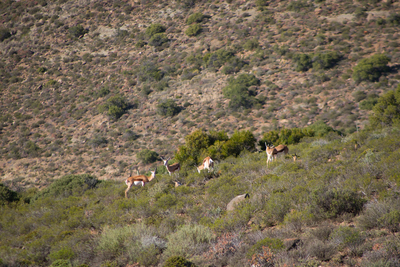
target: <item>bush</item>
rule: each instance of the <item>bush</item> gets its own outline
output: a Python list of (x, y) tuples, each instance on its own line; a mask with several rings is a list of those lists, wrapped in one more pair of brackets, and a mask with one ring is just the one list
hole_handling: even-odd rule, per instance
[(129, 106), (128, 102), (126, 100), (123, 96), (117, 95), (116, 96), (110, 97), (106, 102), (106, 103), (100, 106), (99, 109), (100, 112), (104, 112), (107, 111), (107, 115), (111, 118), (115, 120), (119, 119), (123, 114), (125, 114)]
[(4, 185), (0, 183), (0, 205), (2, 205), (7, 204), (11, 202), (18, 201), (19, 199), (17, 192), (11, 190), (7, 187)]
[(152, 163), (158, 160), (159, 159), (159, 155), (154, 151), (149, 150), (147, 149), (143, 149), (145, 150), (141, 150), (137, 155), (138, 159), (142, 161), (143, 163), (147, 164)]
[(168, 42), (169, 40), (167, 36), (163, 33), (156, 33), (151, 37), (149, 41), (149, 45), (158, 47), (159, 46), (163, 45), (163, 44)]
[(202, 29), (202, 27), (197, 23), (190, 25), (186, 31), (185, 32), (186, 35), (190, 37), (195, 36), (196, 36), (201, 33)]
[(167, 248), (164, 253), (168, 257), (174, 256), (191, 257), (195, 254), (203, 251), (214, 238), (212, 231), (207, 227), (200, 225), (187, 224), (180, 227), (176, 232), (171, 234), (167, 236), (168, 241)]
[(246, 255), (249, 259), (250, 258), (255, 254), (257, 254), (261, 252), (263, 247), (267, 247), (271, 249), (273, 252), (277, 252), (281, 251), (285, 249), (285, 246), (282, 240), (277, 238), (268, 238), (268, 237), (259, 241), (249, 249)]
[(195, 265), (189, 261), (184, 258), (185, 257), (177, 256), (173, 256), (169, 258), (168, 258), (163, 266), (164, 267), (195, 267)]
[(321, 216), (329, 218), (334, 218), (345, 213), (353, 214), (354, 216), (358, 214), (362, 211), (363, 206), (366, 202), (366, 200), (362, 198), (356, 193), (348, 190), (330, 189), (322, 188), (324, 189), (315, 190), (312, 194), (313, 203), (315, 207), (314, 211), (315, 211), (317, 216)]
[(60, 259), (55, 261), (49, 266), (52, 267), (72, 267), (72, 265), (70, 261), (68, 260)]
[(258, 48), (259, 47), (259, 43), (257, 39), (250, 39), (252, 40), (247, 40), (243, 47), (247, 50), (254, 50)]
[(155, 35), (156, 34), (165, 32), (166, 29), (167, 28), (162, 25), (157, 23), (156, 24), (152, 24), (147, 28), (145, 33), (147, 33), (145, 34), (151, 37)]
[(59, 198), (67, 197), (73, 195), (81, 195), (86, 191), (95, 188), (99, 181), (95, 177), (88, 174), (82, 174), (80, 175), (67, 175), (55, 181), (48, 187), (44, 189), (34, 196), (33, 200), (37, 200), (37, 199), (46, 197)]
[(194, 23), (198, 23), (202, 22), (205, 16), (201, 13), (197, 12), (198, 13), (195, 13), (189, 16), (189, 17), (186, 22), (189, 26), (190, 25)]
[(374, 94), (372, 95), (368, 95), (366, 99), (361, 102), (360, 101), (359, 107), (360, 109), (365, 110), (372, 110), (374, 106), (378, 103), (378, 96)]
[(293, 59), (295, 63), (295, 70), (301, 72), (299, 71), (303, 72), (309, 70), (312, 66), (312, 60), (309, 54), (295, 54), (293, 57)]
[(182, 109), (181, 107), (177, 105), (175, 101), (171, 99), (166, 100), (162, 101), (157, 105), (157, 113), (163, 116), (173, 117), (174, 116), (178, 114), (179, 114)]
[(323, 69), (327, 69), (331, 68), (336, 65), (336, 63), (340, 60), (341, 56), (335, 51), (330, 51), (323, 53), (319, 53), (313, 54), (312, 65), (313, 69), (316, 70)]
[(380, 77), (383, 73), (388, 72), (390, 68), (386, 65), (391, 61), (386, 55), (380, 54), (375, 54), (369, 58), (365, 58), (360, 61), (354, 68), (352, 76), (353, 79), (357, 84), (363, 81), (372, 81), (370, 82), (378, 81)]
[(369, 119), (371, 127), (382, 127), (391, 126), (392, 124), (400, 122), (400, 86), (399, 84), (395, 92), (390, 91), (381, 96), (376, 103), (373, 108), (373, 113)]
[(230, 108), (235, 109), (242, 107), (247, 108), (251, 108), (257, 101), (250, 91), (249, 92), (249, 87), (255, 85), (259, 85), (260, 81), (254, 75), (248, 74), (240, 74), (236, 79), (232, 77), (228, 79), (228, 85), (221, 90), (226, 98), (230, 99), (229, 106)]
[(12, 36), (11, 35), (11, 34), (9, 29), (5, 28), (0, 28), (0, 42), (2, 42), (6, 39)]
[(70, 27), (68, 30), (71, 36), (72, 34), (72, 36), (77, 38), (81, 36), (82, 36), (90, 31), (86, 30), (88, 29), (84, 29), (82, 25), (75, 25), (77, 26)]
[(236, 156), (238, 156), (241, 152), (246, 150), (251, 152), (255, 152), (255, 147), (256, 139), (252, 133), (253, 132), (247, 131), (235, 131), (235, 132), (230, 139), (223, 144), (222, 148), (223, 152), (222, 152), (225, 157), (227, 157), (231, 155)]

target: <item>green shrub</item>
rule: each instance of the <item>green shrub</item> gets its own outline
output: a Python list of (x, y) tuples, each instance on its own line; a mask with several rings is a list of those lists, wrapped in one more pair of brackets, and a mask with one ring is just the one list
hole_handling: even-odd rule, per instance
[(147, 28), (145, 33), (147, 33), (145, 34), (151, 37), (155, 35), (156, 34), (165, 32), (166, 28), (166, 27), (160, 24), (156, 23), (157, 24), (152, 24)]
[(308, 5), (307, 1), (303, 1), (299, 0), (300, 1), (293, 1), (288, 4), (286, 9), (289, 11), (298, 12), (303, 9), (305, 9), (313, 6), (309, 4)]
[(337, 63), (341, 58), (341, 56), (335, 51), (327, 51), (329, 52), (321, 53), (317, 53), (313, 54), (312, 65), (313, 69), (316, 70), (323, 69), (327, 69), (331, 68), (337, 64)]
[(364, 81), (370, 81), (374, 82), (379, 80), (380, 76), (389, 71), (390, 68), (386, 65), (391, 61), (386, 55), (382, 54), (376, 54), (368, 58), (364, 58), (354, 67), (352, 76), (353, 80), (357, 83)]
[(262, 252), (262, 247), (267, 247), (271, 249), (272, 251), (277, 252), (281, 251), (285, 249), (285, 246), (282, 240), (277, 238), (268, 238), (268, 237), (259, 241), (250, 248), (246, 254), (247, 258), (250, 258), (255, 254)]
[(183, 257), (179, 256), (173, 256), (169, 258), (168, 258), (164, 264), (163, 267), (195, 267), (195, 264), (187, 260)]
[(259, 47), (259, 43), (257, 39), (251, 39), (246, 41), (243, 47), (247, 50), (254, 50), (258, 48)]
[(200, 252), (207, 248), (208, 244), (215, 238), (211, 230), (207, 227), (200, 225), (188, 224), (182, 226), (175, 232), (167, 236), (168, 241), (166, 249), (163, 254), (168, 257), (175, 256), (181, 256), (187, 258), (192, 257), (196, 253)]
[(396, 26), (400, 25), (400, 14), (396, 13), (390, 13), (389, 17), (387, 19), (388, 23)]
[(372, 95), (368, 95), (366, 99), (361, 102), (360, 101), (359, 107), (360, 109), (365, 110), (372, 110), (374, 106), (378, 103), (378, 96), (374, 94)]
[(17, 192), (11, 190), (7, 187), (4, 185), (0, 183), (0, 205), (2, 205), (7, 204), (11, 202), (18, 201), (19, 199)]
[(109, 143), (108, 142), (107, 138), (101, 135), (95, 135), (94, 137), (89, 140), (88, 144), (94, 148), (97, 147), (104, 146)]
[(59, 259), (55, 261), (49, 266), (52, 267), (72, 267), (72, 265), (70, 261), (68, 260), (63, 259)]
[(69, 32), (71, 36), (78, 38), (78, 37), (82, 36), (90, 31), (86, 30), (88, 29), (84, 29), (82, 25), (75, 25), (77, 26), (73, 26), (68, 29)]
[(177, 105), (175, 101), (171, 99), (167, 99), (160, 102), (159, 103), (157, 106), (157, 113), (163, 116), (173, 117), (174, 116), (178, 114), (179, 114), (182, 109), (181, 107)]
[(227, 62), (235, 57), (233, 52), (228, 51), (224, 49), (220, 49), (215, 52), (211, 54), (212, 53), (208, 53), (204, 55), (203, 60), (204, 61), (206, 66), (211, 69), (215, 71), (216, 71), (220, 68)]
[(169, 40), (167, 36), (163, 33), (157, 33), (153, 35), (152, 36), (149, 41), (149, 45), (158, 47), (159, 46), (163, 45), (163, 44), (168, 42)]
[(125, 114), (129, 106), (128, 102), (127, 101), (124, 97), (120, 95), (116, 95), (107, 99), (106, 103), (98, 107), (100, 112), (104, 112), (106, 111), (108, 116), (113, 119), (116, 120), (120, 118), (123, 114)]
[(303, 72), (309, 70), (312, 66), (312, 58), (307, 54), (295, 54), (293, 57), (293, 59), (295, 63), (295, 70)]
[(222, 147), (222, 152), (225, 157), (232, 156), (230, 155), (237, 156), (241, 153), (241, 152), (246, 150), (251, 152), (255, 152), (255, 147), (256, 139), (251, 131), (235, 131), (235, 132), (228, 141), (225, 142)]
[(255, 85), (259, 85), (260, 81), (254, 75), (248, 74), (240, 74), (236, 79), (232, 77), (228, 79), (228, 85), (221, 90), (226, 98), (230, 99), (229, 106), (230, 108), (235, 109), (242, 107), (246, 108), (250, 108), (257, 102), (251, 91), (249, 91), (249, 87)]
[(152, 151), (147, 149), (143, 149), (145, 150), (141, 150), (137, 155), (137, 156), (139, 160), (146, 164), (152, 163), (158, 160), (159, 159), (159, 155), (154, 151)]
[(49, 186), (38, 193), (33, 199), (34, 200), (40, 199), (48, 196), (54, 198), (60, 198), (67, 197), (73, 195), (81, 195), (86, 191), (95, 188), (99, 181), (95, 177), (88, 174), (83, 174), (79, 175), (67, 175), (55, 181)]
[(315, 190), (312, 194), (313, 203), (315, 208), (314, 210), (317, 216), (325, 216), (328, 218), (334, 218), (345, 213), (353, 214), (354, 216), (358, 214), (362, 211), (363, 205), (367, 202), (360, 195), (354, 192), (346, 190), (330, 189), (322, 188), (324, 189)]
[(185, 32), (186, 35), (190, 37), (195, 36), (196, 36), (202, 32), (202, 27), (197, 23), (190, 25)]
[(400, 84), (395, 91), (396, 92), (390, 91), (382, 95), (374, 106), (373, 109), (373, 113), (369, 119), (371, 127), (382, 127), (391, 126), (392, 124), (400, 122)]
[(187, 24), (190, 25), (194, 23), (198, 23), (202, 22), (205, 16), (202, 13), (198, 12), (196, 13), (195, 13), (189, 16), (187, 20), (186, 21)]
[(2, 42), (6, 39), (11, 37), (11, 34), (9, 29), (5, 28), (0, 28), (0, 42)]
[(391, 232), (393, 233), (398, 232), (400, 231), (400, 211), (398, 210), (393, 210), (383, 215), (378, 219), (378, 223), (383, 227), (387, 229)]
[(38, 73), (45, 73), (47, 70), (47, 68), (43, 67), (39, 67), (37, 70)]
[(69, 247), (65, 247), (55, 252), (50, 253), (49, 256), (49, 257), (53, 262), (57, 260), (68, 260), (68, 261), (72, 259), (75, 255), (75, 254), (71, 248)]
[(364, 242), (365, 238), (359, 230), (355, 228), (343, 226), (340, 226), (340, 227), (334, 230), (330, 237), (332, 243), (336, 245), (340, 250), (342, 250), (347, 247), (348, 248), (353, 252), (356, 252), (357, 248)]

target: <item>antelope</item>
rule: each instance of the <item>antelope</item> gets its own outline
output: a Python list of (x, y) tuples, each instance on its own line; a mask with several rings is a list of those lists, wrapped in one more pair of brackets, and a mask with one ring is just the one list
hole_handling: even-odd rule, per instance
[(182, 183), (180, 183), (180, 182), (176, 180), (175, 182), (174, 180), (175, 186), (176, 187), (178, 187), (182, 185)]
[(274, 158), (276, 161), (277, 156), (282, 155), (280, 154), (285, 154), (285, 155), (289, 153), (289, 150), (287, 146), (285, 145), (279, 145), (276, 147), (272, 146), (274, 145), (268, 146), (265, 142), (266, 147), (267, 161), (267, 165), (268, 167), (268, 163), (273, 161)]
[(207, 157), (205, 158), (204, 159), (202, 165), (198, 166), (197, 169), (200, 174), (201, 170), (203, 170), (207, 169), (209, 172), (212, 168), (213, 171), (214, 165), (214, 161), (210, 158), (212, 157)]
[(297, 160), (300, 156), (299, 157), (296, 153), (292, 155), (293, 161), (296, 162)]
[(165, 159), (162, 157), (160, 158), (163, 160), (164, 164), (166, 167), (169, 174), (170, 176), (172, 172), (179, 171), (180, 169), (180, 165), (179, 163), (175, 163), (171, 165), (168, 165), (168, 162), (170, 159), (171, 158)]
[(140, 175), (132, 176), (125, 180), (125, 182), (128, 187), (125, 191), (125, 197), (128, 198), (127, 195), (128, 192), (133, 185), (142, 185), (142, 187), (147, 183), (154, 179), (155, 178), (156, 170), (156, 169), (153, 171), (151, 171), (151, 175), (148, 177), (144, 175)]

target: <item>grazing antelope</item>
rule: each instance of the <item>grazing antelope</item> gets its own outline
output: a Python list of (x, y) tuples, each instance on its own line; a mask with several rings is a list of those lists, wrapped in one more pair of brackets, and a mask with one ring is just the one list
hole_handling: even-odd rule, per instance
[(209, 171), (214, 169), (214, 161), (210, 158), (212, 157), (207, 157), (205, 158), (204, 159), (202, 165), (198, 166), (197, 169), (200, 174), (201, 170), (203, 170), (207, 169)]
[(180, 169), (180, 165), (179, 163), (175, 163), (171, 165), (168, 165), (168, 162), (170, 159), (171, 158), (165, 159), (162, 157), (160, 158), (163, 160), (164, 164), (166, 167), (169, 174), (170, 176), (172, 172), (179, 171)]
[(285, 155), (289, 153), (289, 150), (287, 146), (285, 145), (279, 145), (276, 147), (272, 146), (274, 145), (269, 146), (265, 143), (266, 148), (267, 160), (267, 165), (268, 167), (268, 163), (273, 161), (274, 158), (276, 160), (277, 157), (282, 154), (286, 154)]
[(148, 177), (144, 175), (138, 175), (130, 177), (129, 178), (125, 180), (125, 182), (128, 187), (125, 191), (125, 197), (128, 198), (127, 195), (128, 192), (133, 185), (140, 185), (144, 186), (145, 184), (149, 182), (155, 178), (156, 170), (156, 169), (153, 171), (151, 171), (151, 175)]

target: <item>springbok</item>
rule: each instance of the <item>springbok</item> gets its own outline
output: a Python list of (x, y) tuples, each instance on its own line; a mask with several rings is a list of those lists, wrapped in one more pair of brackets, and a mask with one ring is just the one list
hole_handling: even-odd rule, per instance
[(200, 174), (201, 170), (203, 170), (207, 169), (209, 171), (214, 169), (214, 161), (210, 158), (212, 157), (207, 157), (205, 158), (204, 159), (202, 165), (198, 166), (197, 169)]
[(274, 145), (269, 146), (265, 143), (266, 148), (267, 160), (267, 165), (268, 167), (268, 163), (273, 161), (274, 158), (276, 160), (279, 155), (284, 154), (286, 154), (285, 155), (289, 153), (289, 150), (287, 146), (285, 145), (279, 145), (276, 147), (272, 146)]
[(166, 167), (169, 174), (170, 176), (172, 172), (179, 171), (180, 169), (180, 165), (179, 163), (175, 163), (171, 165), (168, 165), (168, 162), (170, 159), (171, 158), (165, 159), (163, 157), (159, 157), (163, 160), (164, 164)]
[(138, 175), (130, 177), (129, 178), (125, 180), (125, 182), (128, 187), (125, 191), (125, 197), (128, 198), (127, 195), (128, 192), (133, 185), (140, 185), (144, 186), (145, 184), (149, 182), (155, 178), (156, 170), (156, 169), (153, 171), (151, 171), (151, 175), (148, 177), (144, 175)]

